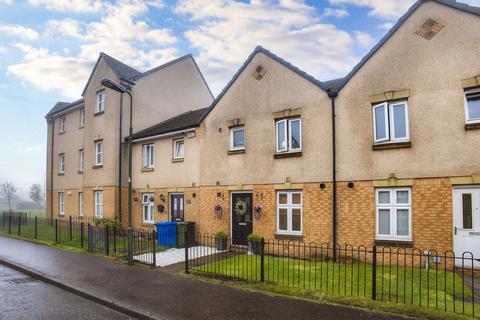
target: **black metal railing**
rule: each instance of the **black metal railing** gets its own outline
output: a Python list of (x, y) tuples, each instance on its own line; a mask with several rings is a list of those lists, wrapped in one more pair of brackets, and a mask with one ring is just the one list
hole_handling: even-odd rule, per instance
[(212, 276), (270, 283), (274, 285), (314, 291), (336, 296), (355, 297), (435, 308), (441, 310), (469, 315), (475, 317), (480, 314), (480, 297), (474, 295), (480, 276), (480, 260), (469, 252), (458, 255), (451, 251), (439, 252), (432, 250), (423, 251), (416, 248), (400, 248), (373, 246), (332, 245), (328, 243), (318, 244), (314, 242), (308, 243), (295, 241), (269, 240), (262, 239), (258, 241), (249, 242), (248, 246), (236, 245), (237, 241), (230, 238), (220, 239), (212, 235), (195, 235), (195, 247), (186, 248), (185, 272), (191, 271)]

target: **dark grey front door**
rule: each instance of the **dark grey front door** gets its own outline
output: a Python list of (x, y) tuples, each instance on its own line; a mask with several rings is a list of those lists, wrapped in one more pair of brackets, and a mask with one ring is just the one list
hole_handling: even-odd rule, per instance
[(243, 245), (247, 245), (247, 236), (253, 232), (252, 216), (252, 193), (232, 193), (231, 197), (232, 201), (232, 240), (233, 244)]

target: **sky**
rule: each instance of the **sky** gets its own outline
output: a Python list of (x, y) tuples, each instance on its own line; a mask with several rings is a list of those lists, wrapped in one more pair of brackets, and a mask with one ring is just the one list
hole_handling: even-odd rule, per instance
[[(415, 0), (202, 0), (0, 0), (0, 137), (0, 181), (9, 180), (14, 182), (24, 195), (33, 182), (44, 185), (46, 160), (46, 124), (44, 116), (57, 101), (72, 101), (78, 99), (100, 52), (104, 52), (141, 71), (145, 71), (188, 53), (193, 54), (214, 94), (218, 94), (256, 45), (261, 45), (320, 80), (327, 80), (343, 76), (358, 62), (410, 7)], [(480, 6), (480, 0), (458, 0), (473, 5)]]

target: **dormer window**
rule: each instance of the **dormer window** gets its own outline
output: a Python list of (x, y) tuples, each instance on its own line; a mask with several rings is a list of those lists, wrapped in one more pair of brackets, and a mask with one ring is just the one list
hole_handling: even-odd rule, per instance
[(407, 101), (401, 101), (399, 102), (384, 102), (373, 106), (373, 119), (374, 143), (392, 143), (409, 141), (408, 109)]
[(95, 112), (98, 113), (100, 113), (104, 112), (105, 104), (105, 91), (103, 90), (98, 92), (97, 93), (96, 108)]

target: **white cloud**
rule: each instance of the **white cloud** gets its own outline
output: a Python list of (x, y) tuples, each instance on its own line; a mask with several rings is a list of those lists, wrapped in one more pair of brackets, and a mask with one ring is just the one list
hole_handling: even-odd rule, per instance
[(416, 0), (352, 0), (328, 0), (332, 4), (349, 4), (357, 6), (366, 7), (371, 8), (369, 15), (380, 18), (389, 19), (393, 19), (397, 18), (406, 12), (408, 9)]
[(0, 24), (0, 33), (3, 34), (14, 37), (26, 39), (31, 40), (36, 40), (39, 36), (38, 32), (36, 30), (26, 27), (20, 25), (12, 24)]
[(163, 9), (165, 6), (165, 4), (163, 0), (152, 0), (150, 1), (146, 1), (146, 4), (149, 6), (153, 7), (157, 9)]
[[(178, 56), (178, 51), (174, 46), (177, 40), (169, 29), (151, 27), (148, 21), (140, 18), (149, 8), (143, 1), (135, 0), (121, 0), (114, 5), (106, 3), (102, 11), (104, 15), (97, 20), (87, 23), (69, 18), (61, 20), (49, 20), (45, 25), (46, 35), (51, 38), (63, 40), (67, 37), (74, 38), (78, 43), (78, 50), (69, 50), (59, 49), (59, 53), (40, 47), (34, 47), (23, 44), (16, 44), (15, 47), (24, 53), (23, 61), (8, 68), (9, 72), (43, 90), (58, 90), (64, 95), (75, 99), (80, 95), (98, 55), (102, 51), (140, 70), (151, 68), (168, 61)], [(76, 52), (72, 56), (70, 52)]]
[(1, 46), (0, 47), (0, 54), (4, 54), (8, 52), (8, 48)]
[(394, 26), (394, 23), (392, 22), (387, 22), (377, 26), (379, 29), (383, 29), (388, 31), (389, 30)]
[(307, 5), (302, 1), (286, 0), (276, 2), (268, 1), (253, 1), (249, 3), (234, 2), (221, 0), (207, 2), (200, 0), (181, 1), (175, 9), (177, 13), (184, 14), (196, 21), (198, 24), (185, 32), (186, 37), (194, 48), (198, 49), (199, 53), (198, 61), (205, 73), (214, 91), (218, 92), (258, 43), (320, 79), (328, 79), (348, 72), (357, 59), (354, 53), (354, 40), (347, 32), (340, 30), (333, 25), (320, 22), (321, 17), (316, 15), (314, 8)]
[(375, 39), (367, 33), (359, 31), (355, 31), (354, 34), (355, 34), (355, 38), (360, 47), (365, 48), (370, 48), (373, 44), (375, 41)]
[(13, 0), (0, 0), (0, 4), (10, 5), (13, 4)]
[(328, 17), (331, 16), (339, 18), (341, 18), (345, 17), (349, 15), (349, 13), (348, 11), (344, 9), (334, 8), (325, 8), (323, 14), (324, 17)]
[(90, 13), (97, 12), (101, 10), (103, 6), (101, 0), (27, 0), (28, 4), (35, 6), (40, 6), (45, 7), (50, 10), (59, 11), (79, 12)]
[(35, 48), (29, 45), (17, 43), (12, 46), (23, 52), (25, 62), (9, 66), (7, 67), (8, 72), (31, 83), (36, 87), (46, 91), (53, 90), (59, 90), (63, 95), (76, 98), (79, 94), (79, 84), (84, 83), (89, 75), (90, 62), (71, 57), (64, 57), (51, 52), (44, 48)]

